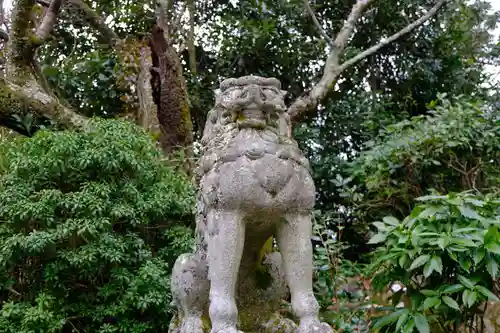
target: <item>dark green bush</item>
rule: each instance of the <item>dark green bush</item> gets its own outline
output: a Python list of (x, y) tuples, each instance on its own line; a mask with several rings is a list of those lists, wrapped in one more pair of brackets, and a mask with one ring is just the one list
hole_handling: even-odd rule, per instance
[(174, 258), (190, 246), (190, 229), (181, 225), (191, 219), (194, 202), (194, 191), (189, 181), (164, 165), (154, 143), (142, 129), (126, 122), (103, 120), (93, 120), (84, 130), (59, 132), (40, 131), (33, 137), (2, 144), (3, 159), (0, 174), (0, 332), (158, 332), (167, 330), (169, 318), (169, 274)]
[(486, 192), (500, 185), (500, 120), (500, 113), (481, 100), (473, 102), (463, 96), (451, 97), (440, 95), (438, 99), (430, 103), (428, 115), (415, 117), (386, 127), (379, 135), (366, 145), (365, 149), (350, 165), (350, 175), (344, 179), (339, 176), (330, 181), (338, 186), (341, 196), (347, 198), (348, 210), (352, 221), (350, 228), (355, 230), (359, 239), (368, 239), (367, 231), (370, 223), (391, 214), (401, 220), (409, 215), (414, 207), (416, 198), (426, 195), (432, 189), (442, 193), (460, 192), (471, 190)]
[[(391, 284), (399, 282), (405, 287), (393, 296), (394, 312), (377, 320), (373, 328), (385, 328), (384, 332), (437, 332), (458, 332), (459, 327), (465, 325), (473, 332), (482, 332), (482, 321), (475, 321), (474, 316), (481, 316), (484, 309), (481, 305), (487, 300), (500, 301), (495, 292), (498, 281), (500, 261), (500, 199), (497, 193), (484, 196), (463, 193), (457, 194), (424, 196), (418, 200), (424, 202), (416, 207), (402, 222), (393, 217), (387, 217), (375, 224), (379, 232), (373, 236), (370, 242), (383, 245), (373, 253), (373, 284), (381, 289)], [(396, 307), (403, 298), (405, 305)]]

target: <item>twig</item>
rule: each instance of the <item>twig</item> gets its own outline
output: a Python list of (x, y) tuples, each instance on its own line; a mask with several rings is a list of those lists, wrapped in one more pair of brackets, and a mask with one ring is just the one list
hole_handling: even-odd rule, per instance
[(321, 36), (324, 38), (328, 45), (332, 46), (333, 45), (333, 41), (323, 29), (314, 12), (308, 0), (304, 0), (303, 2), (312, 20)]

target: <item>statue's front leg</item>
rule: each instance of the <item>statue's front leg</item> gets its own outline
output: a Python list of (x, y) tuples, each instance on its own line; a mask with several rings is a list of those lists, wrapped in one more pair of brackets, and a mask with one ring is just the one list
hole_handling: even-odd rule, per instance
[(212, 209), (207, 216), (208, 235), (208, 253), (210, 288), (210, 300), (209, 313), (212, 325), (212, 329), (211, 333), (239, 333), (236, 327), (238, 316), (238, 312), (235, 299), (235, 292), (238, 273), (244, 245), (245, 228), (241, 212), (235, 211), (223, 211)]
[(312, 282), (313, 278), (313, 252), (311, 240), (312, 234), (312, 224), (310, 214), (287, 214), (285, 222), (279, 225), (277, 236), (279, 248), (282, 255), (284, 269), (291, 295), (292, 309), (300, 321), (299, 327), (296, 333), (333, 333), (333, 330), (326, 324), (320, 322), (318, 318), (319, 310), (319, 305), (314, 295)]

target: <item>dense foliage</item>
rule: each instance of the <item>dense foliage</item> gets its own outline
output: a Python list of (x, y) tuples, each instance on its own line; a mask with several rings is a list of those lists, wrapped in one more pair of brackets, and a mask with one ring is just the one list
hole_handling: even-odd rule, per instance
[[(391, 283), (399, 282), (406, 286), (393, 296), (393, 305), (398, 307), (396, 311), (379, 319), (372, 328), (386, 328), (385, 332), (456, 332), (462, 323), (472, 331), (480, 326), (474, 321), (474, 317), (483, 313), (482, 302), (489, 300), (500, 302), (494, 291), (498, 292), (498, 283), (500, 259), (500, 196), (496, 193), (484, 196), (463, 193), (458, 195), (431, 195), (419, 198), (423, 204), (418, 205), (402, 222), (391, 216), (385, 217), (383, 221), (374, 223), (379, 231), (371, 238), (370, 243), (380, 243), (384, 245), (373, 253), (374, 284), (383, 287)], [(404, 306), (398, 305), (401, 299)]]
[[(453, 331), (465, 326), (480, 332), (485, 299), (497, 300), (499, 291), (497, 286), (500, 242), (498, 231), (500, 220), (499, 171), (498, 166), (500, 141), (499, 112), (488, 103), (473, 101), (464, 97), (448, 98), (442, 96), (429, 104), (429, 113), (389, 125), (365, 145), (365, 149), (348, 165), (349, 177), (330, 179), (346, 202), (345, 206), (337, 212), (322, 211), (316, 225), (316, 291), (326, 317), (336, 327), (344, 332), (365, 332), (371, 329), (382, 329), (386, 332), (429, 332)], [(370, 262), (369, 267), (347, 260), (356, 256), (342, 256), (353, 252), (353, 246), (344, 238), (347, 223), (343, 218), (346, 210), (352, 218), (350, 225), (370, 247), (380, 246), (364, 260)], [(400, 291), (394, 292), (389, 288), (396, 283)], [(369, 237), (374, 226), (379, 231)]]
[(194, 196), (190, 182), (164, 165), (152, 140), (142, 129), (126, 122), (95, 120), (82, 131), (51, 132), (39, 131), (33, 138), (17, 140), (3, 144), (2, 171), (0, 175), (0, 286), (0, 299), (2, 303), (0, 319), (0, 332), (59, 332), (63, 329), (85, 332), (143, 332), (166, 331), (169, 318), (169, 275), (173, 261), (177, 255), (189, 249), (191, 230), (182, 226), (191, 219)]
[[(366, 233), (366, 223), (391, 214), (401, 219), (408, 215), (413, 208), (416, 198), (426, 194), (432, 188), (442, 193), (457, 192), (468, 190), (482, 190), (499, 186), (500, 176), (498, 165), (500, 158), (500, 127), (498, 111), (488, 108), (487, 104), (471, 101), (462, 97), (449, 99), (442, 96), (437, 100), (430, 102), (428, 114), (399, 122), (386, 127), (379, 135), (366, 143), (364, 151), (349, 166), (349, 177), (335, 180), (342, 196), (348, 198), (359, 232)], [(365, 238), (366, 234), (360, 236)]]

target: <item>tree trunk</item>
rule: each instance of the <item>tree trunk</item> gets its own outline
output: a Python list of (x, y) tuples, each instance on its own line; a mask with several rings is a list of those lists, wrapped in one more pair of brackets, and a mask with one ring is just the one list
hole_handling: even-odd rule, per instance
[(152, 80), (153, 98), (157, 107), (161, 133), (160, 142), (162, 149), (166, 155), (180, 154), (179, 158), (185, 159), (184, 167), (189, 174), (192, 167), (192, 157), (193, 129), (188, 100), (187, 87), (182, 74), (182, 69), (178, 55), (172, 44), (165, 38), (164, 30), (157, 26), (152, 31), (150, 42), (153, 66)]

